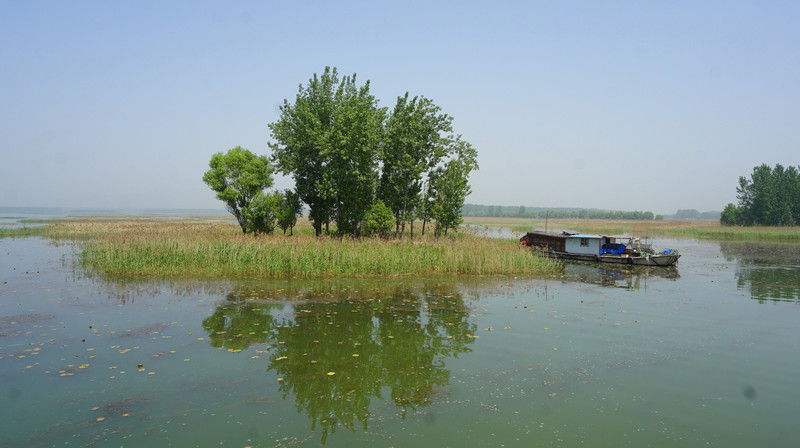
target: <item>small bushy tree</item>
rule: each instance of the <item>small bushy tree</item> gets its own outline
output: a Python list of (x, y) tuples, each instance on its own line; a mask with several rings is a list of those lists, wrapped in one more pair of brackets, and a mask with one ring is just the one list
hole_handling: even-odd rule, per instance
[(395, 219), (392, 211), (381, 201), (377, 201), (367, 212), (362, 227), (362, 236), (371, 236), (376, 235), (382, 238), (387, 238), (389, 233), (395, 223)]
[(741, 224), (742, 220), (742, 209), (738, 207), (731, 203), (728, 203), (725, 207), (721, 214), (720, 219), (720, 223), (724, 225), (737, 225)]
[(256, 234), (261, 233), (270, 234), (274, 231), (276, 219), (280, 209), (282, 198), (280, 193), (274, 192), (269, 194), (259, 193), (247, 208), (245, 213), (248, 230)]
[(288, 228), (291, 236), (293, 233), (293, 228), (296, 224), (298, 215), (302, 212), (302, 204), (298, 194), (291, 190), (288, 189), (283, 191), (277, 217), (277, 223), (285, 235)]
[(243, 232), (256, 231), (248, 224), (255, 211), (251, 209), (254, 200), (273, 184), (273, 169), (266, 156), (258, 156), (246, 149), (237, 146), (226, 153), (217, 153), (213, 155), (209, 163), (209, 170), (204, 173), (203, 180), (216, 194), (217, 198), (224, 202), (227, 210), (236, 218)]

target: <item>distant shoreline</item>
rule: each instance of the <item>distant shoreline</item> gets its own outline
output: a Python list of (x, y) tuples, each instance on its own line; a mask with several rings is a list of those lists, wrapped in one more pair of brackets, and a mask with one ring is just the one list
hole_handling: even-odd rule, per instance
[(144, 215), (226, 215), (230, 214), (226, 210), (222, 209), (182, 208), (153, 208), (131, 209), (91, 208), (49, 207), (2, 206), (0, 206), (0, 214), (15, 213), (38, 214), (50, 214), (67, 215), (72, 214), (83, 215), (90, 214), (127, 215), (131, 216)]

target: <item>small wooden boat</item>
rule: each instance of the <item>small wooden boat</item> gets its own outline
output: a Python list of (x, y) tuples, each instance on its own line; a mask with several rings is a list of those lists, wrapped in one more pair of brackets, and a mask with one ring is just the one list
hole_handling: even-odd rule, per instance
[(628, 236), (592, 235), (569, 231), (555, 232), (532, 231), (520, 238), (520, 245), (541, 251), (545, 255), (553, 258), (573, 260), (647, 266), (672, 266), (676, 264), (681, 255), (675, 249), (667, 249), (657, 253), (651, 249), (649, 245), (642, 244), (639, 238)]

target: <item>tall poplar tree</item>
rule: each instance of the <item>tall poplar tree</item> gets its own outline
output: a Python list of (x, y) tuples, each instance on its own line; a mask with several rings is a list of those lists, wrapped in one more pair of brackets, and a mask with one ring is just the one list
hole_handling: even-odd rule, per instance
[(440, 108), (427, 98), (417, 97), (410, 99), (408, 93), (398, 98), (396, 105), (387, 120), (385, 131), (382, 162), (383, 166), (378, 193), (381, 200), (391, 209), (395, 219), (395, 233), (404, 233), (405, 224), (413, 221), (416, 217), (414, 211), (420, 204), (423, 175), (438, 164), (446, 154), (446, 133), (452, 132), (452, 118), (440, 112)]
[(430, 190), (427, 192), (430, 212), (436, 223), (435, 235), (439, 236), (442, 232), (446, 235), (448, 230), (455, 228), (462, 222), (461, 212), (465, 199), (471, 192), (468, 180), (469, 174), (474, 170), (478, 170), (477, 153), (473, 147), (459, 136), (451, 142), (449, 152), (453, 154), (452, 158), (443, 165), (436, 168), (429, 175)]
[(314, 75), (305, 87), (301, 85), (294, 103), (284, 100), (279, 120), (269, 125), (275, 143), (270, 145), (277, 168), (293, 177), (298, 195), (310, 207), (309, 215), (317, 235), (321, 234), (323, 225), (335, 220), (340, 232), (358, 235), (359, 225), (374, 199), (378, 176), (378, 158), (385, 111), (377, 107), (377, 100), (369, 93), (369, 82), (361, 86), (357, 86), (356, 75), (339, 78), (337, 70), (326, 67), (321, 76)]
[(339, 234), (351, 234), (358, 238), (361, 224), (374, 201), (378, 182), (380, 148), (385, 114), (385, 110), (378, 107), (376, 98), (369, 92), (369, 81), (359, 87), (356, 82), (356, 75), (343, 79), (335, 95), (336, 112), (332, 125), (332, 134), (323, 156), (328, 162), (324, 176), (325, 184), (331, 187), (327, 192), (334, 201), (335, 218)]
[(284, 174), (290, 174), (294, 180), (296, 192), (302, 201), (310, 207), (309, 216), (317, 236), (321, 235), (323, 225), (327, 225), (333, 218), (334, 201), (330, 185), (326, 183), (325, 173), (330, 162), (326, 159), (328, 143), (333, 132), (333, 123), (336, 110), (334, 95), (340, 83), (336, 69), (326, 68), (322, 76), (314, 75), (309, 81), (307, 86), (300, 85), (294, 104), (284, 99), (279, 120), (269, 125), (272, 137), (278, 142), (270, 145), (277, 168)]

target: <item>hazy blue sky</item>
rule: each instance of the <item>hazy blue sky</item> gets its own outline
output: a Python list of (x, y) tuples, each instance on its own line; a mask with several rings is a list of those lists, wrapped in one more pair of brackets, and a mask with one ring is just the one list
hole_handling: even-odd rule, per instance
[(800, 1), (700, 1), (436, 2), (310, 1), (210, 2), (24, 1), (0, 0), (0, 205), (119, 208), (223, 208), (201, 179), (212, 154), (239, 145), (261, 154), (268, 153), (269, 123), (275, 121), (283, 98), (294, 99), (298, 86), (328, 65), (371, 82), (372, 93), (388, 108), (405, 92), (430, 98), (454, 119), (455, 129), (478, 149), (480, 170), (471, 177), (473, 193), (466, 202), (482, 204), (596, 208), (674, 213), (676, 209), (720, 210), (735, 199), (736, 180), (760, 164), (800, 165)]

